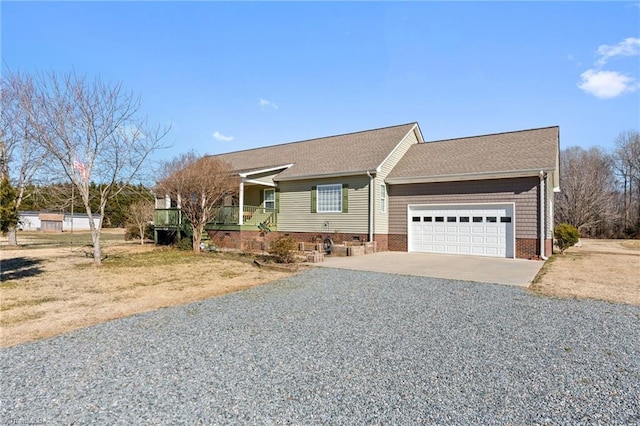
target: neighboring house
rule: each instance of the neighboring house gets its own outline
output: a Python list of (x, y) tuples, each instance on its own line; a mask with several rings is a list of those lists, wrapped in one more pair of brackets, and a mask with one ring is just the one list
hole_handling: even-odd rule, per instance
[[(229, 246), (242, 247), (264, 235), (265, 229), (273, 235), (288, 234), (300, 241), (309, 241), (331, 237), (336, 241), (376, 241), (378, 250), (391, 250), (527, 258), (535, 258), (550, 254), (552, 249), (553, 190), (559, 190), (559, 127), (552, 127), (425, 143), (417, 122), (403, 125), (216, 155), (218, 159), (230, 163), (241, 179), (238, 199), (228, 200), (219, 217), (206, 227), (210, 237)], [(158, 199), (154, 221), (158, 235), (174, 232), (180, 224), (180, 212), (173, 200)]]
[[(58, 232), (85, 231), (90, 230), (89, 217), (86, 213), (59, 213), (28, 211), (19, 211), (19, 229), (27, 231)], [(96, 227), (101, 227), (100, 215), (93, 215), (93, 219)]]

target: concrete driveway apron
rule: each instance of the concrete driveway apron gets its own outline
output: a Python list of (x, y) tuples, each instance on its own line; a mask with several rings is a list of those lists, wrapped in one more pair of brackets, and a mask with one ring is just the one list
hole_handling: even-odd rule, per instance
[(366, 255), (345, 257), (325, 257), (325, 261), (316, 265), (323, 267), (380, 272), (398, 274), (483, 282), (528, 287), (544, 263), (541, 261), (474, 256), (397, 252), (388, 251)]

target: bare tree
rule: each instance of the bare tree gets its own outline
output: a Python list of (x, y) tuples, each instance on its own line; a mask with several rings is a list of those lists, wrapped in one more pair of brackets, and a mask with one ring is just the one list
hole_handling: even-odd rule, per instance
[(238, 178), (232, 174), (232, 169), (230, 165), (213, 157), (205, 157), (199, 158), (191, 152), (182, 155), (165, 164), (161, 179), (157, 186), (158, 190), (168, 195), (178, 202), (178, 206), (191, 225), (193, 238), (193, 250), (199, 253), (201, 239), (206, 225), (213, 219), (223, 204), (225, 197), (237, 194), (239, 187)]
[[(31, 118), (35, 113), (34, 109), (35, 87), (33, 79), (29, 76), (7, 71), (0, 81), (0, 177), (6, 177), (13, 182), (13, 186), (16, 190), (15, 209), (19, 209), (23, 200), (31, 195), (26, 192), (27, 187), (38, 173), (41, 172), (49, 154), (39, 142), (37, 132), (34, 128)], [(8, 245), (17, 246), (16, 225), (8, 227)]]
[(640, 133), (637, 131), (624, 131), (616, 138), (616, 148), (614, 154), (614, 160), (615, 170), (623, 190), (622, 196), (621, 217), (624, 231), (633, 231), (633, 227), (640, 227)]
[(556, 195), (556, 223), (567, 223), (575, 227), (583, 234), (595, 235), (615, 214), (613, 208), (613, 202), (615, 194), (615, 182), (611, 157), (599, 148), (592, 148), (585, 150), (579, 147), (571, 147), (561, 152), (560, 158), (561, 180), (560, 185), (563, 191)]
[(144, 245), (145, 235), (145, 228), (153, 218), (154, 208), (155, 210), (154, 202), (150, 200), (139, 200), (129, 205), (127, 218), (128, 217), (129, 222), (137, 228), (139, 232), (141, 245)]
[[(69, 179), (79, 194), (85, 211), (92, 218), (93, 212), (90, 201), (90, 181), (100, 183), (98, 212), (103, 218), (107, 201), (118, 194), (125, 187), (117, 183), (129, 183), (136, 179), (140, 179), (145, 171), (144, 166), (150, 154), (161, 148), (160, 141), (168, 132), (168, 128), (149, 127), (144, 119), (138, 117), (140, 110), (140, 98), (123, 89), (121, 84), (108, 84), (97, 78), (91, 82), (74, 74), (61, 75), (52, 74), (41, 75), (35, 81), (35, 95), (32, 102), (34, 113), (30, 115), (30, 124), (36, 131), (38, 141), (55, 160), (51, 163), (52, 171)], [(90, 220), (95, 265), (100, 265), (102, 260), (101, 243), (101, 222), (98, 227)]]

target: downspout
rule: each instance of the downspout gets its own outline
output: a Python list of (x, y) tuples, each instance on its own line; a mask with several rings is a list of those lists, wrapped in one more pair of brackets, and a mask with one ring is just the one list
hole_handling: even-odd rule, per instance
[(546, 236), (545, 221), (546, 217), (545, 210), (545, 180), (546, 176), (542, 169), (539, 173), (540, 181), (539, 189), (540, 195), (539, 200), (540, 230), (540, 257), (544, 262), (548, 259), (545, 255), (545, 242)]
[(369, 224), (368, 228), (369, 234), (369, 242), (373, 242), (374, 227), (373, 218), (373, 212), (374, 208), (373, 207), (375, 203), (374, 196), (374, 187), (373, 183), (374, 181), (374, 177), (368, 170), (366, 175), (370, 178), (369, 187), (369, 195), (370, 199), (369, 206)]

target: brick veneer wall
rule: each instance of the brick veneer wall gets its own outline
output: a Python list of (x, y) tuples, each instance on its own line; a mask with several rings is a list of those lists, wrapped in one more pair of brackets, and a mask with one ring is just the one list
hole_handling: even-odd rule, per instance
[(344, 241), (349, 242), (354, 241), (354, 237), (359, 238), (359, 241), (364, 242), (368, 241), (368, 234), (348, 233), (335, 233), (325, 234), (321, 233), (301, 232), (277, 232), (282, 235), (288, 235), (292, 237), (297, 241), (302, 242), (322, 242), (328, 235), (332, 239), (334, 243), (338, 244)]
[[(524, 259), (540, 259), (540, 252), (539, 248), (540, 244), (540, 239), (516, 239), (516, 257)], [(545, 254), (548, 258), (552, 253), (553, 247), (553, 241), (548, 239), (545, 242)]]
[(376, 251), (387, 251), (389, 250), (388, 245), (388, 235), (386, 234), (377, 234), (373, 236), (376, 243)]
[[(286, 232), (274, 231), (262, 237), (259, 231), (235, 231), (207, 230), (208, 233), (213, 243), (219, 247), (226, 248), (234, 248), (244, 250), (255, 251), (266, 250), (270, 242), (282, 235), (289, 235), (299, 242), (322, 242), (327, 235), (331, 237), (335, 244), (354, 241), (354, 237), (358, 237), (361, 242), (368, 241), (368, 234), (340, 233), (324, 234), (320, 233), (296, 232)], [(386, 235), (380, 237), (380, 243), (376, 237), (377, 244), (386, 244)]]
[(407, 234), (388, 234), (388, 250), (393, 251), (408, 251), (407, 242)]

